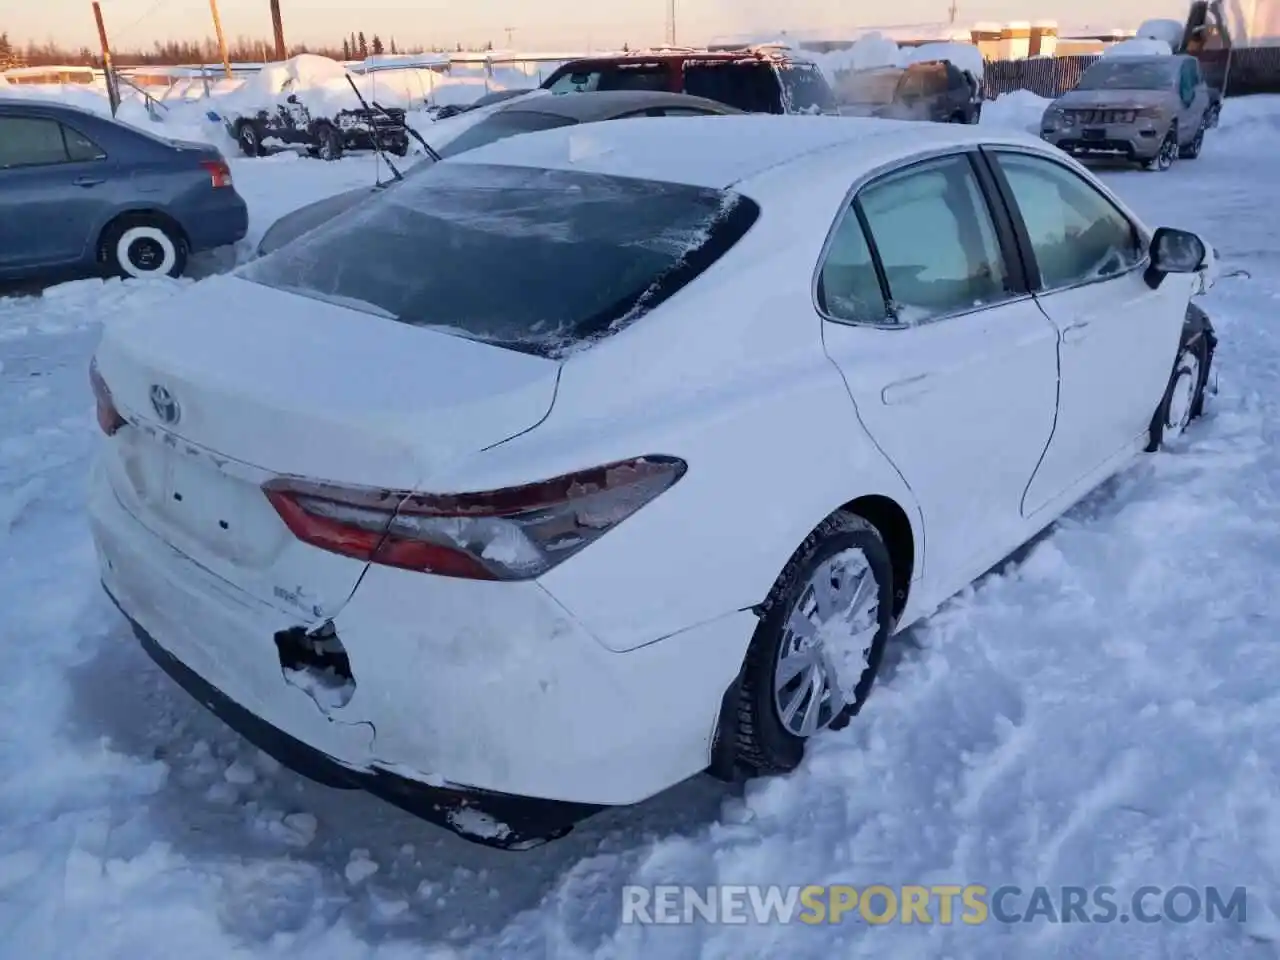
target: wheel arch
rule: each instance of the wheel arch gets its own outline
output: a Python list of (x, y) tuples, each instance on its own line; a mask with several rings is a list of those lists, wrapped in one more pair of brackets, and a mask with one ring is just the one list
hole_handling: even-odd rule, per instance
[(906, 607), (917, 568), (918, 556), (916, 537), (909, 514), (894, 498), (880, 494), (859, 496), (843, 504), (838, 510), (859, 516), (873, 525), (884, 541), (890, 557), (894, 581), (894, 617), (900, 617)]

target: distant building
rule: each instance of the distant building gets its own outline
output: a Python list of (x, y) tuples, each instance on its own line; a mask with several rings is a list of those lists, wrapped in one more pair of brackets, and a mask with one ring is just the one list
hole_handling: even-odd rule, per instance
[(50, 66), (24, 67), (9, 69), (4, 72), (5, 79), (11, 84), (93, 84), (98, 74), (92, 67), (59, 65)]

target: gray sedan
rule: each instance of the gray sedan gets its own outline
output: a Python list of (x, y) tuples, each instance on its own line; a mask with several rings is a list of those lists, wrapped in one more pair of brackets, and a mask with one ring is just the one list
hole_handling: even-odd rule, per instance
[[(645, 117), (729, 115), (742, 112), (719, 102), (683, 94), (654, 91), (626, 90), (515, 98), (460, 134), (436, 152), (444, 159), (508, 137), (577, 124)], [(371, 187), (351, 190), (301, 208), (278, 220), (265, 234), (258, 248), (259, 255), (265, 255), (328, 221), (374, 195), (378, 191)], [(425, 159), (405, 175), (410, 178), (433, 164)]]
[(54, 102), (0, 97), (0, 281), (106, 272), (126, 277), (177, 276), (184, 271), (189, 253), (235, 243), (246, 235), (248, 223), (247, 206), (234, 188), (230, 168), (219, 150), (208, 145), (168, 140), (89, 112)]
[(1078, 157), (1111, 157), (1142, 163), (1149, 169), (1167, 171), (1177, 159), (1194, 159), (1199, 155), (1209, 118), (1212, 98), (1194, 56), (1153, 55), (1149, 56), (1103, 58), (1084, 71), (1076, 88), (1054, 101), (1046, 110), (1041, 125), (1041, 138)]

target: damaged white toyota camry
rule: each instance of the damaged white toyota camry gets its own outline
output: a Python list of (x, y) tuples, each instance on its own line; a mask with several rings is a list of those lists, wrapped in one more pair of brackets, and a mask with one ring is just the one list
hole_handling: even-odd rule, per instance
[(974, 128), (841, 118), (745, 116), (645, 120), (517, 137), (447, 161), (232, 274), (193, 285), (168, 314), (111, 321), (90, 370), (103, 437), (91, 484), (91, 519), (105, 586), (150, 655), (180, 684), (253, 742), (305, 774), (335, 786), (362, 788), (480, 842), (519, 849), (558, 835), (601, 806), (633, 804), (703, 770), (724, 777), (792, 770), (811, 736), (844, 726), (866, 701), (887, 639), (975, 579), (1137, 455), (1182, 430), (1202, 407), (1216, 338), (1189, 298), (1212, 281), (1213, 253), (1197, 235), (1148, 227), (1077, 163), (1035, 139)]

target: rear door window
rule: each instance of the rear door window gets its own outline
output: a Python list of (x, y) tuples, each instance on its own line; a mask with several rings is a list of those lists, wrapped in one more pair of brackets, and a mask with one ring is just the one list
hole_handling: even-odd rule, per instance
[(683, 83), (685, 93), (726, 104), (747, 112), (758, 113), (782, 113), (782, 104), (779, 79), (771, 63), (751, 61), (685, 61)]
[(856, 199), (863, 212), (883, 269), (896, 316), (903, 322), (911, 323), (974, 310), (1007, 299), (1011, 294), (1010, 279), (987, 203), (967, 155), (926, 162), (889, 175), (863, 188)]
[(75, 162), (83, 162), (99, 160), (106, 157), (105, 152), (90, 138), (69, 126), (63, 124), (63, 131), (64, 139), (70, 161)]
[(347, 216), (329, 223), (239, 270), (242, 278), (300, 295), (349, 307), (377, 317), (425, 327), (542, 356), (557, 357), (626, 328), (702, 273), (745, 234), (760, 212), (752, 200), (727, 191), (589, 173), (456, 162), (437, 164)]
[(619, 64), (602, 71), (597, 88), (602, 91), (629, 90), (658, 91), (663, 92), (670, 90), (670, 68), (661, 62), (647, 64)]

